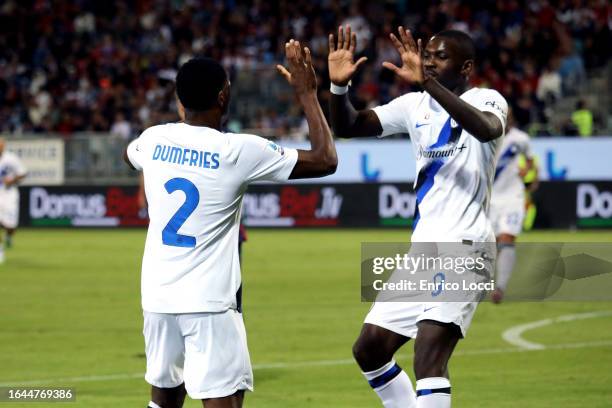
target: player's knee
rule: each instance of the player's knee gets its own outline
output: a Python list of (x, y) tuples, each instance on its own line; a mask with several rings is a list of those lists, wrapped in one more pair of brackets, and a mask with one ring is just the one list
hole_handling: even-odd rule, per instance
[(364, 371), (371, 371), (379, 368), (390, 361), (392, 357), (385, 349), (383, 342), (374, 335), (362, 333), (353, 346), (353, 355), (356, 361)]
[(433, 377), (445, 377), (447, 370), (447, 361), (444, 353), (441, 352), (432, 348), (433, 349), (423, 350), (421, 352), (415, 353), (413, 367), (416, 379), (418, 379)]
[(499, 234), (496, 238), (498, 246), (503, 245), (514, 245), (516, 238), (515, 236), (510, 234), (502, 233), (503, 234)]
[(185, 397), (186, 393), (185, 388), (183, 383), (177, 387), (171, 388), (161, 388), (153, 386), (151, 394), (152, 400), (162, 408), (180, 408), (183, 404)]
[(360, 336), (355, 342), (353, 345), (352, 350), (353, 357), (360, 366), (368, 359), (368, 352), (367, 347), (365, 347), (361, 338)]

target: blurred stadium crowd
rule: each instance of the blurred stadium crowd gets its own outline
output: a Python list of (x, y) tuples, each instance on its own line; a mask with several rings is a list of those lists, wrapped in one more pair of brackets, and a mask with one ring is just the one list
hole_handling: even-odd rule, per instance
[[(326, 66), (328, 34), (336, 31), (339, 24), (350, 24), (359, 36), (358, 52), (370, 58), (351, 87), (362, 106), (384, 103), (410, 89), (381, 67), (383, 60), (397, 61), (397, 54), (387, 36), (402, 24), (424, 39), (445, 28), (461, 29), (471, 33), (478, 46), (479, 59), (473, 85), (490, 86), (502, 92), (512, 104), (518, 122), (522, 125), (548, 122), (556, 104), (561, 98), (577, 94), (590, 72), (609, 65), (612, 18), (612, 7), (607, 0), (523, 0), (373, 1), (300, 0), (271, 2), (260, 0), (144, 0), (124, 1), (66, 0), (4, 0), (0, 6), (0, 131), (9, 133), (56, 132), (67, 135), (83, 131), (108, 131), (127, 140), (149, 125), (176, 119), (172, 80), (179, 65), (194, 55), (207, 55), (222, 61), (234, 77), (234, 89), (240, 89), (240, 81), (253, 81), (266, 86), (262, 72), (271, 72), (275, 64), (283, 61), (284, 42), (292, 37), (306, 41), (313, 51), (321, 80), (320, 97), (323, 107), (327, 107), (328, 89)], [(234, 104), (252, 104), (251, 109), (242, 109), (231, 124), (232, 128), (265, 128), (272, 134), (293, 134), (299, 138), (303, 127), (299, 113), (290, 109), (280, 113), (259, 104), (257, 97), (241, 99), (240, 92), (234, 92)], [(277, 97), (290, 101), (290, 97), (279, 91)], [(559, 132), (576, 133), (570, 127)]]

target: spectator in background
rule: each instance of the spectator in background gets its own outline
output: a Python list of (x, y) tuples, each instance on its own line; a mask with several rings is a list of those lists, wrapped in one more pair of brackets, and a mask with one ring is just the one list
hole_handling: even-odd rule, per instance
[(573, 124), (577, 127), (579, 135), (582, 137), (588, 137), (592, 136), (593, 128), (593, 117), (592, 113), (587, 107), (586, 100), (579, 100), (576, 105), (576, 110), (572, 114), (572, 120)]
[(576, 93), (581, 85), (586, 79), (586, 73), (582, 57), (572, 48), (572, 51), (560, 60), (559, 73), (562, 81), (563, 93), (567, 95), (572, 95)]
[(124, 114), (118, 111), (115, 116), (115, 120), (111, 127), (111, 132), (110, 130), (111, 135), (119, 137), (126, 141), (130, 139), (132, 132), (131, 125), (129, 121), (127, 121)]
[(561, 98), (561, 77), (557, 71), (553, 68), (553, 64), (549, 63), (540, 77), (536, 91), (536, 95), (538, 99), (546, 104), (553, 104)]
[[(170, 121), (175, 117), (172, 73), (186, 60), (195, 55), (209, 56), (224, 62), (232, 75), (244, 77), (237, 84), (250, 84), (247, 89), (235, 88), (245, 105), (235, 106), (234, 123), (241, 128), (254, 128), (263, 118), (257, 113), (272, 108), (287, 120), (274, 122), (273, 135), (282, 135), (288, 125), (292, 134), (300, 125), (300, 114), (272, 104), (277, 98), (256, 99), (256, 87), (275, 95), (281, 89), (265, 76), (266, 70), (275, 73), (274, 65), (283, 61), (285, 40), (295, 35), (312, 45), (313, 62), (318, 71), (326, 72), (327, 35), (343, 23), (349, 23), (359, 36), (357, 52), (374, 62), (370, 74), (354, 77), (351, 92), (360, 94), (361, 104), (383, 104), (410, 90), (390, 73), (381, 69), (381, 62), (397, 56), (387, 38), (391, 28), (401, 25), (411, 28), (416, 36), (426, 40), (435, 32), (454, 27), (469, 32), (477, 42), (479, 66), (471, 85), (496, 88), (522, 109), (517, 110), (517, 117), (528, 122), (547, 122), (546, 106), (567, 92), (574, 93), (586, 70), (605, 66), (610, 60), (610, 26), (612, 7), (607, 0), (507, 0), (387, 1), (345, 0), (295, 0), (275, 2), (256, 0), (209, 0), (130, 2), (117, 0), (52, 2), (4, 0), (0, 5), (0, 132), (62, 132), (99, 131), (108, 133), (115, 122), (115, 112), (121, 111), (128, 120), (134, 135), (154, 123)], [(329, 96), (327, 75), (322, 74), (319, 96), (325, 111)], [(372, 77), (380, 88), (371, 88)]]

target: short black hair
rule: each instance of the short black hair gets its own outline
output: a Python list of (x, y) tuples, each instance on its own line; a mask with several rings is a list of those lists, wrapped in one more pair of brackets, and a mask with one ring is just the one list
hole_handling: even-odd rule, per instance
[(217, 102), (218, 95), (225, 85), (227, 78), (227, 73), (221, 64), (214, 60), (209, 58), (198, 57), (191, 59), (181, 66), (176, 77), (176, 92), (179, 100), (185, 109), (193, 111), (203, 111), (213, 108)]
[(444, 30), (434, 35), (434, 37), (439, 37), (451, 40), (457, 46), (457, 50), (460, 54), (464, 61), (469, 60), (474, 60), (476, 56), (476, 48), (475, 43), (471, 36), (466, 33), (462, 31), (456, 30)]

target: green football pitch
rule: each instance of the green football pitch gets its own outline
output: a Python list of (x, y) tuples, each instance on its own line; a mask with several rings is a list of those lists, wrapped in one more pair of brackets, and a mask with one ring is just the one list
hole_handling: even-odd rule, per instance
[[(0, 386), (75, 387), (76, 402), (52, 406), (105, 407), (146, 407), (149, 388), (142, 378), (145, 365), (140, 302), (139, 269), (145, 234), (143, 230), (23, 230), (16, 237), (14, 248), (7, 251), (7, 262), (0, 266)], [(295, 230), (289, 231), (251, 230), (244, 248), (243, 270), (245, 319), (255, 378), (255, 392), (246, 396), (245, 407), (376, 407), (380, 404), (351, 359), (351, 347), (370, 305), (360, 302), (360, 242), (408, 240), (408, 233), (398, 230)], [(612, 303), (510, 303), (497, 306), (486, 303), (480, 305), (466, 339), (461, 341), (450, 366), (454, 407), (612, 407)], [(612, 232), (536, 232), (523, 235), (522, 241), (548, 241), (612, 242)], [(506, 329), (551, 318), (550, 324), (535, 324), (521, 338), (542, 346), (530, 350), (508, 343), (501, 337)], [(411, 342), (399, 354), (398, 361), (411, 375)], [(39, 407), (46, 404), (0, 403), (0, 407)], [(201, 403), (187, 400), (185, 407), (198, 407)], [(570, 315), (584, 318), (553, 319)]]

